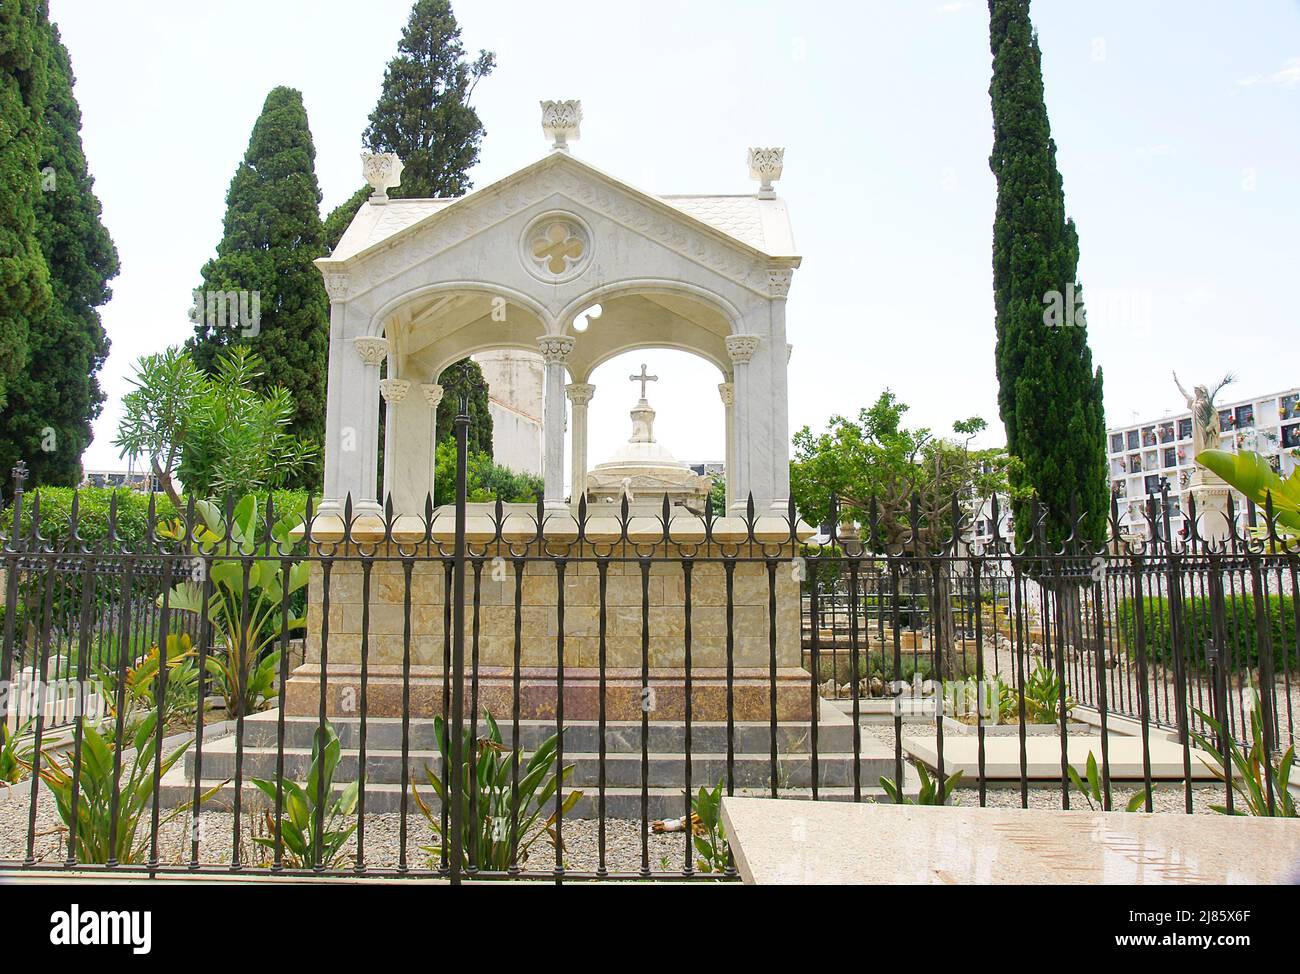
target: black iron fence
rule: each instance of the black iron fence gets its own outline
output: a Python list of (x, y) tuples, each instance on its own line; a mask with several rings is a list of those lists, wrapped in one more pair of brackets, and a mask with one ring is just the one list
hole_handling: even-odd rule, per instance
[[(1299, 613), (1297, 554), (1271, 529), (1222, 541), (1114, 542), (1101, 547), (966, 543), (961, 514), (941, 544), (878, 545), (869, 527), (813, 548), (795, 512), (704, 519), (670, 507), (467, 505), (462, 453), (457, 505), (416, 516), (353, 509), (279, 512), (268, 502), (192, 503), (179, 524), (152, 523), (143, 543), (79, 541), (75, 515), (48, 541), (36, 494), (17, 488), (3, 542), (3, 646), (0, 712), (17, 784), (0, 802), (22, 839), (0, 850), (5, 868), (84, 868), (161, 874), (247, 872), (462, 878), (734, 878), (717, 814), (719, 795), (748, 794), (775, 798), (1122, 806), (1132, 794), (1149, 811), (1173, 794), (1178, 811), (1199, 809), (1206, 795), (1233, 806), (1234, 787), (1213, 777), (1203, 749), (1252, 745), (1271, 756), (1293, 743)], [(79, 687), (81, 712), (51, 703), (62, 680)], [(1285, 784), (1265, 777), (1260, 798), (1273, 810), (1286, 802)], [(1092, 759), (1097, 767), (1091, 796), (1070, 779)]]

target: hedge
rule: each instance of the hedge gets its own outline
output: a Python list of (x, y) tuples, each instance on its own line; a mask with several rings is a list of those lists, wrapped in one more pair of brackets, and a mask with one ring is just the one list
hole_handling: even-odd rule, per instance
[[(1226, 664), (1235, 669), (1259, 666), (1254, 597), (1248, 594), (1224, 596), (1224, 623), (1226, 639)], [(1295, 618), (1293, 600), (1288, 596), (1268, 595), (1266, 615), (1271, 633), (1274, 667), (1279, 670), (1297, 659)], [(1206, 596), (1184, 597), (1182, 609), (1183, 650), (1189, 667), (1204, 666), (1205, 644), (1211, 637), (1211, 602)], [(1153, 662), (1173, 663), (1173, 649), (1170, 604), (1167, 598), (1144, 597), (1143, 604), (1146, 657)], [(1122, 598), (1117, 608), (1116, 619), (1127, 653), (1136, 658), (1136, 598)]]

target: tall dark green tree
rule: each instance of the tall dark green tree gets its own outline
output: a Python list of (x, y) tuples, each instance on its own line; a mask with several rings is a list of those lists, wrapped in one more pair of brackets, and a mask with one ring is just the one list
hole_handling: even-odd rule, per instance
[(37, 203), (37, 236), (49, 270), (53, 299), (46, 312), (32, 321), (27, 368), (12, 380), (0, 423), (0, 469), (7, 470), (20, 458), (27, 462), (34, 484), (74, 486), (80, 481), (80, 458), (91, 439), (91, 424), (101, 411), (104, 396), (97, 379), (110, 347), (97, 310), (112, 296), (107, 282), (118, 274), (118, 254), (101, 218), (101, 205), (95, 194), (81, 140), (81, 113), (74, 95), (70, 58), (56, 27), (45, 19), (41, 26), (46, 33), (48, 92), (43, 117), (42, 186)]
[[(386, 67), (381, 93), (361, 139), (370, 152), (395, 152), (403, 162), (402, 184), (388, 192), (394, 198), (461, 197), (473, 187), (468, 172), (477, 161), (485, 129), (470, 101), (475, 85), (495, 68), (495, 55), (482, 49), (472, 61), (467, 56), (449, 0), (415, 0), (395, 56)], [(437, 412), (436, 433), (438, 441), (450, 436), (461, 390), (469, 395), (471, 423), (469, 435), (471, 450), (492, 454), (492, 424), (487, 403), (487, 387), (479, 367), (466, 358), (444, 370), (440, 381), (447, 390)], [(356, 213), (372, 193), (365, 186), (330, 213), (325, 222), (325, 241), (332, 252)]]
[(480, 366), (469, 359), (463, 359), (444, 370), (439, 380), (445, 391), (436, 413), (435, 440), (439, 442), (454, 436), (453, 423), (463, 398), (466, 402), (470, 423), (468, 431), (468, 445), (470, 454), (484, 454), (491, 459), (493, 455), (493, 423), (489, 409), (489, 390)]
[[(215, 257), (202, 268), (203, 315), (196, 315), (195, 334), (187, 344), (197, 366), (210, 373), (223, 350), (238, 343), (250, 347), (264, 362), (259, 391), (284, 386), (297, 406), (291, 428), (296, 435), (320, 441), (324, 426), (329, 304), (319, 270), (311, 262), (326, 253), (319, 211), (321, 196), (314, 168), (315, 150), (300, 91), (279, 86), (269, 93), (253, 130), (245, 157), (234, 175), (228, 193), (223, 235)], [(230, 312), (237, 305), (251, 313), (256, 306), (261, 317), (252, 323)], [(220, 306), (213, 293), (225, 298), (227, 314), (224, 328), (215, 312)], [(255, 305), (252, 294), (261, 295)]]
[(36, 213), (42, 180), (39, 163), (42, 138), (42, 122), (47, 90), (47, 56), (48, 34), (44, 28), (45, 0), (3, 0), (0, 4), (0, 407), (6, 403), (8, 384), (27, 365), (29, 332), (33, 320), (45, 312), (51, 300), (48, 269), (38, 243)]
[[(495, 54), (481, 50), (474, 60), (467, 58), (460, 31), (449, 0), (415, 0), (395, 56), (387, 65), (380, 96), (362, 138), (370, 151), (396, 153), (403, 162), (402, 184), (388, 194), (396, 198), (456, 197), (473, 188), (467, 172), (476, 163), (485, 128), (469, 101), (477, 82), (495, 68)], [(327, 243), (332, 251), (356, 212), (371, 193), (366, 186), (334, 210), (326, 220)]]
[[(1047, 539), (1059, 543), (1070, 531), (1072, 498), (1076, 496), (1084, 537), (1096, 541), (1103, 536), (1109, 506), (1101, 370), (1093, 367), (1077, 273), (1079, 246), (1075, 225), (1065, 214), (1063, 187), (1045, 105), (1040, 51), (1029, 13), (1029, 0), (989, 0), (993, 62), (991, 93), (995, 140), (989, 163), (998, 185), (993, 250), (999, 404), (1011, 455), (1019, 459), (1018, 486), (1032, 488), (1047, 515)], [(1028, 503), (1016, 503), (1016, 530), (1022, 539), (1028, 536), (1032, 513)]]

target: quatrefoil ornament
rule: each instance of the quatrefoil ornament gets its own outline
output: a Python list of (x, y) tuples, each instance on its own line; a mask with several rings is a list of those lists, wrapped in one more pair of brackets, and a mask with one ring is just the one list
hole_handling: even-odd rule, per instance
[(556, 283), (571, 279), (583, 271), (590, 260), (591, 238), (588, 229), (581, 223), (567, 215), (549, 215), (531, 223), (523, 239), (524, 260), (531, 273), (543, 280)]

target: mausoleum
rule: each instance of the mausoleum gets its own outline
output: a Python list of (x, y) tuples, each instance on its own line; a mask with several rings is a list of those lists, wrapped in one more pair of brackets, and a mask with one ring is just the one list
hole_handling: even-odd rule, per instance
[[(362, 157), (374, 194), (356, 215), (333, 254), (318, 261), (331, 302), (323, 499), (311, 529), (318, 544), (339, 541), (347, 504), (354, 516), (348, 540), (389, 546), (450, 540), (454, 525), (449, 508), (424, 516), (434, 488), (434, 423), (443, 370), (464, 357), (503, 350), (540, 353), (545, 366), (542, 423), (545, 494), (540, 546), (535, 506), (506, 505), (504, 534), (493, 527), (487, 504), (471, 512), (467, 535), (483, 559), (545, 551), (547, 542), (573, 543), (581, 484), (605, 490), (602, 470), (589, 471), (586, 415), (605, 398), (626, 408), (626, 395), (598, 394), (591, 373), (614, 356), (645, 347), (689, 351), (716, 366), (725, 419), (728, 516), (713, 524), (713, 541), (767, 541), (772, 554), (790, 558), (786, 304), (794, 271), (799, 265), (786, 206), (772, 185), (782, 174), (783, 149), (751, 148), (748, 175), (760, 185), (751, 193), (659, 196), (644, 192), (574, 156), (569, 145), (579, 137), (579, 102), (543, 102), (543, 126), (551, 151), (511, 175), (457, 199), (389, 199), (386, 190), (400, 183), (401, 161), (390, 155)], [(364, 632), (373, 699), (383, 700), (383, 667), (399, 667), (408, 648), (416, 677), (440, 680), (446, 630), (443, 566), (431, 559), (415, 564), (408, 621), (399, 563), (379, 561), (364, 613), (360, 580), (341, 571), (332, 578), (328, 619), (330, 698), (356, 683)], [(485, 696), (495, 667), (508, 668), (514, 646), (515, 586), (523, 584), (522, 662), (534, 667), (532, 704), (545, 713), (546, 686), (556, 680), (557, 583), (565, 586), (563, 667), (567, 695), (595, 685), (597, 580), (576, 572), (557, 581), (551, 565), (531, 562), (519, 579), (476, 578), (475, 637)], [(649, 598), (651, 667), (663, 677), (667, 700), (680, 693), (682, 580), (659, 577), (646, 589), (631, 566), (613, 564), (608, 582), (610, 666), (633, 666), (643, 649), (641, 604)], [(744, 667), (762, 667), (753, 687), (766, 686), (772, 649), (768, 571), (756, 562), (735, 566), (733, 651), (740, 686)], [(721, 565), (701, 565), (695, 575), (695, 666), (703, 668), (693, 690), (720, 707), (724, 632)], [(793, 717), (808, 712), (807, 675), (800, 669), (798, 583), (783, 566), (776, 587), (779, 670), (790, 689), (780, 706)], [(307, 661), (287, 688), (288, 708), (315, 708), (324, 611), (319, 570), (311, 588)], [(683, 501), (690, 492), (650, 491), (656, 510), (633, 516), (629, 541), (662, 539), (661, 496)], [(582, 543), (620, 541), (614, 505), (592, 504)], [(698, 544), (705, 534), (702, 519), (677, 505), (669, 517), (670, 544)], [(653, 411), (643, 397), (633, 412), (633, 450), (653, 460)], [(609, 691), (631, 709), (640, 684)], [(565, 425), (571, 430), (570, 494), (565, 488)], [(378, 470), (380, 411), (384, 412), (383, 470)], [(432, 697), (409, 704), (422, 713), (433, 707)], [(769, 714), (766, 690), (753, 709)]]

